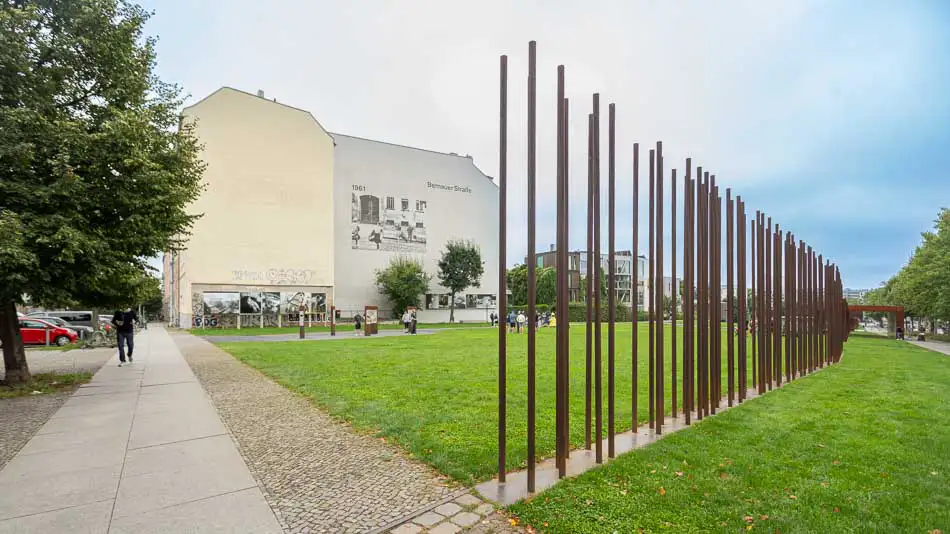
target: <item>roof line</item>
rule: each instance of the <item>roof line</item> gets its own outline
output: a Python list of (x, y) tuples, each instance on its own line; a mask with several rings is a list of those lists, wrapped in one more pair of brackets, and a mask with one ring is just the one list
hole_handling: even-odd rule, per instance
[(328, 132), (331, 137), (338, 136), (397, 147), (420, 151), (440, 155), (458, 158), (468, 161), (475, 169), (493, 184), (497, 188), (499, 187), (494, 178), (488, 175), (477, 166), (474, 162), (474, 158), (467, 155), (464, 156), (456, 153), (449, 153), (428, 149), (406, 145), (385, 141), (376, 140), (353, 135), (334, 132)]
[(268, 103), (277, 105), (307, 114), (325, 133), (332, 136), (328, 129), (324, 127), (316, 117), (308, 110), (294, 106), (272, 99), (229, 86), (221, 86), (221, 87), (192, 104), (183, 108), (182, 112), (192, 109), (217, 94), (225, 90), (230, 90), (248, 96), (262, 100)]

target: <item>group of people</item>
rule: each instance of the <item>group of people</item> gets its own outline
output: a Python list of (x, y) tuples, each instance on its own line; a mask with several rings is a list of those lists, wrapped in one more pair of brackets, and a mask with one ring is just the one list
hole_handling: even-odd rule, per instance
[[(511, 333), (519, 333), (526, 332), (529, 321), (524, 311), (517, 311), (511, 310), (505, 318), (506, 325)], [(536, 313), (533, 323), (536, 330), (542, 327), (554, 324), (550, 312)], [(493, 312), (490, 317), (493, 328), (499, 319), (498, 315)]]
[(404, 327), (404, 332), (407, 334), (416, 334), (418, 322), (416, 312), (414, 311), (410, 312), (408, 310), (403, 313), (402, 320)]

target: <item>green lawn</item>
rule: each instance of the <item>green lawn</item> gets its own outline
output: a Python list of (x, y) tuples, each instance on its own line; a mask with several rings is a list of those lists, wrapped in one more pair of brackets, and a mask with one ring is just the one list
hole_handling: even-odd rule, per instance
[(848, 342), (843, 363), (672, 435), (651, 446), (625, 455), (604, 467), (555, 486), (532, 501), (510, 507), (524, 522), (547, 532), (713, 532), (849, 532), (924, 533), (950, 530), (950, 357), (881, 337), (855, 336)]
[[(200, 336), (255, 336), (289, 334), (299, 334), (299, 326), (286, 327), (244, 328), (240, 329), (232, 328), (210, 328), (206, 329), (196, 328), (188, 330), (192, 334)], [(471, 322), (469, 323), (417, 323), (417, 329), (440, 329), (459, 328), (463, 329), (490, 328), (490, 324), (483, 322)], [(331, 328), (320, 325), (315, 325), (311, 327), (305, 327), (305, 331), (309, 333), (329, 333)], [(402, 324), (380, 323), (379, 330), (398, 330), (403, 328)], [(344, 331), (353, 332), (355, 326), (350, 322), (337, 324), (337, 331)]]
[(0, 381), (0, 399), (34, 395), (40, 393), (44, 394), (73, 389), (91, 380), (93, 373), (85, 372), (78, 373), (66, 373), (62, 374), (46, 373), (34, 374), (30, 383), (9, 386)]
[[(309, 343), (227, 343), (220, 346), (240, 359), (277, 379), (280, 383), (313, 399), (316, 403), (359, 428), (387, 436), (440, 471), (468, 484), (496, 475), (497, 435), (497, 331), (489, 329), (443, 332), (437, 335), (396, 337)], [(526, 335), (510, 335), (508, 369), (508, 466), (510, 470), (526, 466)], [(542, 329), (538, 335), (537, 407), (537, 444), (539, 457), (554, 455), (554, 329)], [(585, 334), (583, 324), (572, 327), (571, 440), (575, 447), (584, 445), (584, 423)], [(631, 415), (631, 326), (620, 325), (617, 336), (616, 431), (629, 430)], [(639, 421), (647, 421), (647, 332), (644, 324), (639, 334)], [(604, 331), (603, 360), (606, 369), (606, 327)], [(667, 360), (670, 353), (669, 330), (667, 326)], [(606, 376), (604, 372), (605, 410), (606, 414)], [(670, 391), (670, 380), (666, 379), (666, 392)], [(666, 361), (667, 377), (672, 366)]]

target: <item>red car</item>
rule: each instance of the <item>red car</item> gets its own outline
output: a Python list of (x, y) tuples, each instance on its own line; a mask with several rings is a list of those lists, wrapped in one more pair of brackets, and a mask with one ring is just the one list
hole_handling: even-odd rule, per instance
[(68, 328), (62, 328), (45, 321), (39, 319), (26, 317), (20, 317), (19, 323), (22, 340), (24, 344), (46, 344), (46, 330), (49, 329), (49, 343), (61, 346), (76, 342), (78, 338), (77, 332)]

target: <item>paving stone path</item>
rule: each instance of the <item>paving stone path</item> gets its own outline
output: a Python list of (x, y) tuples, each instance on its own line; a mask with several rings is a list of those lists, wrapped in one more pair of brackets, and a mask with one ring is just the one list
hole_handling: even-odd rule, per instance
[(218, 412), (239, 445), (239, 449), (252, 473), (258, 479), (267, 500), (286, 531), (292, 534), (326, 532), (422, 532), (455, 533), (467, 527), (478, 533), (509, 532), (507, 520), (494, 513), (494, 508), (420, 462), (411, 460), (399, 449), (378, 439), (359, 434), (312, 405), (309, 400), (293, 393), (203, 339), (184, 333), (176, 333), (174, 339), (186, 360), (211, 398)]
[[(0, 440), (0, 470), (4, 467), (16, 454), (70, 397), (72, 390), (58, 393), (6, 399), (0, 399)], [(78, 350), (66, 351), (27, 351), (27, 360), (32, 373), (45, 373), (49, 372), (64, 373), (81, 371), (96, 372), (112, 356), (112, 349), (100, 349)], [(4, 369), (0, 366), (0, 380), (5, 376)]]

